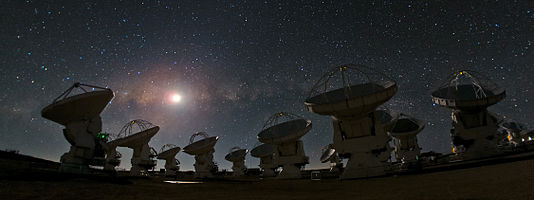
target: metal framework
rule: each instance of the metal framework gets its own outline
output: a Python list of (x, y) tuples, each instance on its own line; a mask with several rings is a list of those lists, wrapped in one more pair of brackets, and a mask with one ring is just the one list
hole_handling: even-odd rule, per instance
[(129, 122), (125, 125), (124, 125), (115, 138), (119, 138), (126, 137), (130, 135), (132, 135), (132, 133), (137, 133), (135, 132), (135, 127), (137, 127), (139, 131), (139, 132), (155, 127), (153, 124), (145, 120), (140, 119), (136, 119)]
[[(383, 73), (382, 73), (364, 65), (358, 64), (354, 64), (346, 64), (335, 67), (331, 69), (322, 76), (316, 83), (312, 88), (309, 95), (308, 94), (308, 99), (318, 94), (325, 94), (329, 89), (329, 84), (332, 78), (336, 76), (338, 73), (341, 75), (342, 87), (344, 90), (345, 95), (347, 99), (349, 98), (348, 94), (350, 94), (352, 84), (347, 74), (346, 75), (347, 71), (356, 71), (368, 80), (365, 82), (374, 82), (377, 80), (386, 80), (390, 81), (395, 82), (393, 79)], [(323, 96), (326, 98), (326, 95)]]
[(166, 144), (161, 147), (159, 152), (161, 153), (168, 150), (176, 147), (176, 145), (172, 144)]
[(499, 86), (486, 77), (481, 74), (474, 71), (468, 70), (461, 70), (456, 72), (455, 72), (448, 76), (446, 80), (450, 80), (441, 84), (439, 88), (444, 88), (448, 86), (455, 86), (453, 87), (448, 87), (458, 90), (458, 86), (461, 85), (461, 78), (468, 78), (473, 87), (474, 94), (476, 99), (482, 99), (487, 97), (487, 91), (491, 91)]
[(268, 128), (276, 125), (283, 122), (298, 119), (302, 119), (304, 118), (300, 116), (292, 113), (286, 112), (278, 112), (268, 118), (264, 124), (262, 128), (262, 131)]
[(58, 100), (62, 100), (68, 97), (75, 88), (76, 88), (80, 89), (86, 93), (88, 92), (83, 86), (87, 87), (92, 88), (93, 91), (96, 88), (104, 90), (108, 89), (110, 88), (108, 88), (97, 86), (76, 82), (69, 88), (59, 96), (58, 97), (54, 99), (53, 103), (57, 102)]
[(200, 136), (204, 138), (208, 138), (210, 136), (205, 132), (198, 132), (192, 135), (191, 136), (189, 141), (191, 142), (188, 144), (191, 144), (195, 142), (195, 138), (198, 136)]

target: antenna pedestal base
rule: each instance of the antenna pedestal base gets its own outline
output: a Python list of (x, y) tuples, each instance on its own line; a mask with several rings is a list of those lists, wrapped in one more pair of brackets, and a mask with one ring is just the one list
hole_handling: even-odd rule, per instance
[(214, 176), (213, 172), (217, 170), (217, 169), (213, 160), (213, 153), (215, 152), (213, 148), (211, 150), (205, 153), (197, 155), (195, 155), (195, 165), (194, 163), (195, 171), (195, 177), (200, 178), (210, 178)]
[(299, 166), (303, 166), (308, 163), (309, 158), (306, 156), (284, 156), (279, 158), (279, 162), (278, 163), (282, 166), (282, 170), (278, 176), (278, 178), (285, 179), (296, 179), (301, 178), (301, 167)]
[(86, 147), (71, 146), (70, 151), (62, 155), (60, 159), (61, 163), (60, 171), (62, 172), (71, 173), (79, 173), (83, 174), (88, 172), (89, 168), (88, 165), (92, 157), (92, 156), (94, 149), (84, 148)]
[(452, 114), (453, 125), (454, 129), (451, 130), (451, 138), (453, 150), (453, 153), (457, 153), (459, 157), (464, 160), (478, 159), (497, 155), (501, 153), (497, 146), (498, 142), (502, 139), (504, 139), (504, 136), (499, 137), (497, 129), (498, 129), (496, 117), (493, 116), (484, 109), (476, 113), (472, 111), (469, 112), (456, 110)]
[(343, 163), (339, 162), (340, 163), (331, 163), (330, 166), (330, 172), (332, 172), (338, 174), (343, 170)]
[[(275, 169), (279, 166), (274, 166), (272, 163), (272, 156), (268, 157), (264, 157), (260, 158), (260, 163), (259, 167), (263, 170), (262, 175), (262, 177), (267, 178), (276, 176), (276, 174)], [(269, 163), (266, 163), (267, 162)]]
[(245, 175), (245, 172), (247, 169), (245, 165), (245, 160), (243, 160), (241, 161), (233, 162), (232, 171), (233, 169), (233, 176), (241, 176)]
[(75, 121), (67, 123), (65, 129), (63, 129), (63, 133), (68, 142), (72, 145), (67, 153), (63, 154), (60, 159), (62, 166), (65, 165), (65, 170), (70, 171), (71, 167), (75, 169), (74, 171), (78, 171), (78, 169), (87, 168), (89, 163), (91, 162), (94, 157), (96, 144), (95, 142), (97, 133), (101, 131), (101, 122), (100, 117), (95, 117), (93, 120)]
[(132, 166), (130, 170), (130, 175), (133, 176), (144, 176), (148, 175), (148, 170), (156, 166), (156, 160), (152, 160), (151, 157), (150, 147), (148, 145), (148, 141), (141, 141), (143, 142), (131, 147), (133, 150), (133, 155), (131, 161)]
[(119, 166), (121, 161), (118, 159), (109, 159), (111, 160), (106, 160), (106, 162), (104, 166), (104, 170), (107, 171), (115, 171), (115, 167)]
[(133, 158), (131, 162), (132, 166), (130, 170), (130, 175), (133, 176), (147, 176), (148, 174), (148, 170), (156, 166), (156, 160), (146, 159), (137, 158)]
[(309, 162), (309, 158), (305, 155), (303, 146), (303, 142), (301, 140), (297, 140), (296, 142), (280, 144), (277, 147), (278, 152), (277, 163), (282, 166), (282, 170), (278, 176), (278, 178), (285, 179), (296, 179), (301, 178), (300, 168)]
[(300, 168), (293, 164), (286, 164), (288, 165), (283, 165), (283, 168), (279, 175), (276, 177), (279, 179), (297, 179), (301, 178), (301, 173)]
[(120, 160), (117, 156), (116, 146), (113, 146), (109, 145), (105, 148), (107, 148), (106, 153), (106, 158), (104, 166), (104, 170), (107, 171), (115, 171), (115, 167), (119, 165), (120, 164)]
[(405, 150), (401, 149), (397, 150), (397, 147), (395, 150), (395, 157), (397, 161), (408, 162), (416, 161), (419, 155), (420, 155), (420, 151), (421, 149), (417, 146), (412, 149)]
[(276, 176), (276, 172), (275, 172), (274, 168), (263, 168), (262, 177), (267, 178), (275, 177)]
[(385, 167), (390, 157), (391, 150), (392, 150), (388, 143), (391, 139), (386, 132), (389, 124), (382, 124), (376, 110), (365, 117), (361, 118), (356, 118), (341, 119), (333, 118), (334, 132), (334, 147), (341, 157), (350, 157), (342, 174), (340, 179), (348, 179), (368, 177), (385, 175)]
[(165, 175), (168, 176), (172, 176), (176, 175), (179, 170), (179, 166), (178, 166), (175, 158), (173, 156), (172, 158), (166, 159), (165, 164)]
[(385, 175), (388, 163), (386, 163), (378, 157), (370, 153), (355, 153), (350, 157), (344, 170), (340, 178), (343, 179), (350, 179), (372, 177), (381, 176)]

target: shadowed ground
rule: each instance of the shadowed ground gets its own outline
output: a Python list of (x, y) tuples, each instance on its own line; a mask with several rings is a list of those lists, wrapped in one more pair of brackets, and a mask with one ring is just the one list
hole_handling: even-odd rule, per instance
[(69, 178), (61, 180), (0, 180), (0, 199), (271, 199), (415, 199), (534, 199), (534, 160), (528, 160), (474, 168), (424, 174), (399, 176), (370, 179), (341, 181), (332, 179), (315, 181), (309, 180), (275, 180), (231, 182), (213, 181), (196, 184), (178, 184), (164, 183), (162, 178), (154, 178), (121, 180), (101, 180), (81, 178)]

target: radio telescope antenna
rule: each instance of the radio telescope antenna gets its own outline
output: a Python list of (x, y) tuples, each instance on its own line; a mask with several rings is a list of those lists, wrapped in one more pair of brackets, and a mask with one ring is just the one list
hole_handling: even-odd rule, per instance
[[(190, 137), (190, 144), (183, 148), (183, 151), (188, 154), (195, 156), (195, 176), (201, 178), (213, 177), (215, 172), (219, 169), (213, 160), (213, 153), (215, 152), (214, 147), (218, 140), (218, 136), (214, 136), (210, 137), (207, 133), (203, 132), (197, 132)], [(194, 139), (199, 136), (204, 138), (197, 141)]]
[(275, 154), (277, 154), (278, 163), (282, 166), (282, 170), (279, 175), (280, 178), (292, 179), (293, 178), (300, 178), (301, 176), (300, 170), (308, 163), (309, 159), (304, 153), (303, 144), (300, 138), (310, 131), (312, 127), (312, 122), (296, 115), (285, 112), (279, 112), (270, 117), (263, 126), (263, 130), (257, 136), (259, 141), (268, 144), (276, 145)]
[(322, 154), (320, 158), (320, 161), (323, 163), (330, 162), (330, 171), (332, 172), (339, 173), (343, 167), (343, 164), (341, 159), (336, 152), (333, 144), (328, 144), (330, 145), (327, 145), (322, 148)]
[(245, 149), (240, 149), (242, 148), (235, 146), (237, 147), (232, 147), (229, 152), (225, 157), (225, 159), (233, 163), (232, 169), (233, 171), (233, 176), (244, 176), (247, 169), (245, 165), (245, 157), (249, 150)]
[[(42, 109), (41, 116), (45, 118), (65, 126), (63, 130), (63, 134), (67, 140), (71, 145), (70, 151), (61, 156), (61, 164), (60, 171), (71, 173), (89, 173), (89, 163), (94, 162), (94, 157), (102, 157), (105, 155), (97, 155), (96, 149), (102, 149), (102, 141), (97, 137), (102, 130), (102, 122), (100, 114), (114, 97), (113, 91), (111, 89), (79, 83), (75, 83), (58, 97), (49, 105)], [(75, 89), (79, 89), (83, 93), (77, 94), (72, 94)], [(91, 89), (86, 89), (83, 87), (91, 87)]]
[(389, 160), (391, 149), (388, 143), (391, 139), (386, 132), (391, 123), (380, 120), (394, 117), (386, 117), (382, 115), (392, 115), (384, 111), (377, 111), (376, 108), (383, 104), (394, 96), (398, 88), (397, 83), (389, 77), (366, 66), (354, 64), (346, 64), (334, 68), (324, 74), (312, 88), (310, 94), (304, 103), (309, 111), (318, 114), (332, 116), (334, 128), (334, 139), (333, 144), (340, 157), (349, 158), (341, 178), (344, 179), (368, 177), (385, 175), (385, 171), (391, 164)]
[(466, 70), (460, 70), (460, 71), (452, 73), (442, 85), (432, 93), (432, 99), (434, 104), (446, 107), (453, 110), (452, 114), (453, 128), (451, 131), (451, 135), (453, 152), (463, 159), (468, 160), (488, 157), (500, 154), (500, 150), (497, 147), (499, 142), (498, 131), (498, 122), (497, 117), (487, 111), (487, 107), (497, 103), (506, 97), (505, 90), (501, 87), (487, 78), (477, 72)]
[(260, 158), (260, 162), (259, 166), (262, 170), (262, 176), (265, 177), (272, 177), (276, 176), (275, 169), (279, 167), (277, 156), (276, 152), (275, 154), (276, 145), (268, 144), (266, 144), (258, 142), (255, 146), (251, 151), (251, 156), (258, 158)]
[(161, 147), (161, 148), (157, 156), (157, 159), (165, 160), (165, 175), (170, 176), (175, 176), (179, 170), (179, 166), (178, 166), (180, 162), (176, 159), (176, 155), (180, 152), (181, 148), (172, 144), (166, 144)]
[(395, 157), (397, 161), (401, 161), (403, 163), (416, 162), (420, 154), (421, 149), (418, 144), (416, 136), (423, 130), (425, 126), (425, 122), (416, 119), (408, 115), (401, 113), (395, 121), (394, 125), (389, 131), (390, 135), (394, 138), (395, 150)]
[(157, 152), (151, 147), (148, 144), (152, 137), (158, 132), (160, 128), (147, 121), (141, 119), (137, 119), (127, 122), (123, 127), (117, 134), (114, 140), (108, 143), (109, 149), (108, 156), (113, 155), (116, 147), (127, 147), (133, 149), (133, 155), (131, 160), (132, 166), (130, 170), (130, 174), (134, 176), (143, 176), (148, 175), (148, 170), (154, 168), (156, 165), (156, 160), (153, 159), (157, 156)]

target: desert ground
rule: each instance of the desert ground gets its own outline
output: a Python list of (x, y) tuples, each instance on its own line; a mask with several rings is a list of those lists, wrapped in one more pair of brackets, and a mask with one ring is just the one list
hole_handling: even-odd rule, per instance
[(104, 179), (82, 178), (45, 178), (41, 177), (20, 179), (14, 178), (1, 178), (0, 183), (0, 199), (147, 199), (290, 199), (534, 199), (534, 159), (473, 168), (422, 174), (342, 181), (335, 179), (313, 180), (261, 180), (253, 179), (237, 181), (205, 181), (201, 183), (188, 184), (166, 183), (163, 177), (142, 178), (108, 178)]

